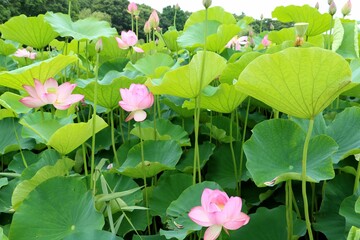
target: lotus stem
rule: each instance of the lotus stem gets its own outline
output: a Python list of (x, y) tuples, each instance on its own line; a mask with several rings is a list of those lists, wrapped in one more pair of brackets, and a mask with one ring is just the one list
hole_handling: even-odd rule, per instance
[(234, 116), (234, 112), (231, 113), (230, 124), (230, 132), (229, 130), (230, 138), (230, 149), (233, 163), (234, 171), (235, 180), (237, 193), (239, 196), (239, 182), (238, 184), (239, 179), (237, 166), (236, 159), (234, 151), (232, 138), (233, 134), (233, 129), (232, 131), (233, 126)]
[(312, 231), (310, 218), (309, 213), (308, 199), (307, 198), (306, 185), (307, 181), (306, 180), (307, 176), (306, 173), (308, 149), (313, 129), (314, 123), (314, 118), (310, 118), (309, 123), (307, 134), (305, 140), (303, 149), (302, 164), (302, 172), (301, 176), (302, 182), (302, 194), (304, 205), (304, 212), (307, 230), (308, 232), (309, 240), (313, 240), (313, 235)]
[(287, 180), (285, 185), (286, 197), (286, 216), (287, 226), (288, 240), (292, 240), (293, 232), (293, 210), (292, 206), (293, 200), (292, 186), (292, 182), (291, 180)]
[(355, 194), (357, 191), (359, 186), (360, 174), (360, 161), (358, 161), (357, 171), (355, 179), (353, 193)]
[(118, 159), (117, 152), (115, 144), (114, 123), (114, 119), (113, 108), (110, 112), (110, 117), (111, 133), (111, 137), (112, 145), (114, 156), (115, 161), (116, 165), (119, 165), (119, 161)]
[(241, 196), (241, 182), (243, 171), (244, 152), (243, 146), (245, 141), (246, 136), (246, 132), (248, 121), (249, 112), (250, 108), (251, 98), (249, 95), (247, 105), (245, 118), (244, 123), (242, 139), (241, 143), (240, 158), (239, 172), (238, 172), (240, 180), (239, 187), (239, 196)]

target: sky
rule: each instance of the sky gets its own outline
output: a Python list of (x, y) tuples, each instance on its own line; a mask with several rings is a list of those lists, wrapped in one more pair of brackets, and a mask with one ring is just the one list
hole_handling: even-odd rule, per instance
[[(259, 19), (261, 14), (266, 18), (271, 18), (271, 12), (278, 6), (298, 5), (303, 6), (301, 5), (307, 4), (314, 7), (316, 3), (319, 2), (320, 7), (319, 11), (322, 13), (328, 12), (328, 0), (212, 0), (212, 6), (219, 6), (223, 7), (226, 11), (240, 15), (243, 11), (246, 15), (256, 18), (254, 19)], [(193, 12), (203, 9), (202, 0), (128, 0), (137, 3), (143, 3), (150, 6), (155, 9), (161, 12), (164, 7), (179, 4), (182, 10)], [(352, 12), (348, 18), (353, 19), (360, 20), (360, 0), (352, 0)], [(337, 7), (337, 12), (335, 16), (342, 17), (341, 13), (341, 9), (348, 0), (334, 0)]]

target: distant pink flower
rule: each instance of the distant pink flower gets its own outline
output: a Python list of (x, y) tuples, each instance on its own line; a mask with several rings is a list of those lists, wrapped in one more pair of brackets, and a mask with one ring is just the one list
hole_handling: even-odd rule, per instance
[(37, 108), (49, 104), (53, 104), (56, 109), (64, 110), (69, 108), (72, 104), (83, 100), (84, 96), (80, 94), (71, 94), (77, 84), (72, 84), (68, 82), (63, 83), (59, 86), (56, 80), (50, 77), (43, 85), (39, 80), (35, 79), (35, 86), (23, 85), (24, 89), (31, 95), (23, 98), (19, 101), (26, 106), (32, 108)]
[(271, 42), (272, 41), (268, 40), (268, 35), (265, 35), (261, 42), (264, 47), (267, 48), (269, 45), (270, 47)]
[(154, 29), (156, 29), (159, 25), (159, 17), (156, 10), (154, 9), (149, 17), (149, 21), (148, 19), (151, 28)]
[(241, 212), (242, 205), (242, 201), (240, 197), (229, 197), (226, 193), (219, 190), (213, 190), (205, 188), (202, 194), (201, 199), (201, 206), (199, 206), (192, 208), (188, 215), (190, 219), (201, 226), (210, 227), (205, 231), (204, 240), (215, 240), (220, 234), (223, 227), (227, 234), (229, 230), (235, 230), (247, 224), (250, 220), (249, 216)]
[(128, 6), (128, 12), (133, 15), (134, 15), (136, 14), (138, 10), (138, 5), (137, 7), (136, 3), (132, 2), (130, 2)]
[(127, 112), (131, 112), (125, 120), (126, 122), (134, 118), (135, 121), (140, 122), (145, 120), (147, 115), (144, 109), (150, 108), (153, 105), (154, 99), (153, 93), (149, 92), (146, 86), (142, 84), (131, 84), (129, 89), (120, 89), (120, 93), (123, 101), (119, 101), (119, 105)]
[(138, 40), (138, 38), (134, 32), (130, 30), (128, 32), (122, 31), (121, 34), (121, 38), (117, 37), (116, 38), (119, 48), (123, 49), (127, 49), (130, 47), (131, 47), (137, 52), (145, 52), (140, 48), (135, 46)]
[(226, 45), (226, 48), (230, 48), (238, 51), (241, 49), (241, 46), (238, 40), (238, 36), (234, 36)]
[(15, 52), (14, 56), (18, 57), (23, 58), (35, 59), (36, 58), (36, 54), (35, 52), (31, 52), (26, 49), (19, 49)]

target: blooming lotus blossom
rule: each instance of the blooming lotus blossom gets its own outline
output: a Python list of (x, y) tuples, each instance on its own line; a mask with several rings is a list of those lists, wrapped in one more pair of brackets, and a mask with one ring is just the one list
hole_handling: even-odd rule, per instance
[(156, 29), (159, 25), (159, 17), (156, 10), (154, 9), (149, 17), (149, 21), (148, 19), (151, 28), (154, 29)]
[(32, 108), (37, 108), (49, 104), (53, 104), (56, 109), (63, 110), (68, 109), (72, 104), (83, 100), (84, 96), (80, 94), (71, 94), (77, 84), (72, 84), (68, 82), (63, 83), (59, 86), (56, 80), (50, 77), (43, 85), (39, 80), (35, 79), (35, 86), (23, 85), (24, 89), (31, 95), (23, 98), (19, 101), (26, 106)]
[(241, 48), (240, 42), (238, 40), (238, 36), (234, 36), (226, 45), (226, 48), (229, 48), (239, 51)]
[(140, 122), (145, 120), (147, 115), (144, 109), (150, 108), (153, 105), (154, 99), (153, 93), (149, 92), (146, 86), (142, 84), (131, 84), (129, 89), (120, 89), (120, 93), (123, 101), (119, 101), (119, 105), (126, 111), (131, 112), (125, 120), (126, 122), (134, 118), (135, 121)]
[(201, 199), (201, 206), (199, 206), (192, 208), (188, 215), (190, 219), (201, 226), (207, 227), (209, 228), (205, 231), (204, 240), (215, 240), (220, 234), (223, 227), (227, 234), (229, 230), (235, 230), (247, 224), (250, 220), (249, 216), (241, 212), (242, 205), (242, 201), (240, 197), (229, 197), (226, 193), (219, 190), (213, 190), (205, 188), (202, 194)]
[(268, 39), (268, 35), (265, 35), (261, 42), (264, 47), (267, 48), (271, 43), (270, 39), (269, 41)]
[(128, 6), (128, 12), (133, 15), (136, 15), (138, 11), (138, 5), (137, 7), (136, 3), (132, 2), (130, 2)]
[(136, 35), (133, 31), (129, 30), (128, 32), (122, 31), (121, 34), (121, 38), (117, 37), (116, 36), (116, 40), (118, 43), (119, 48), (123, 49), (127, 49), (130, 47), (131, 47), (137, 52), (145, 52), (140, 48), (135, 46), (136, 42), (137, 44), (138, 39)]
[(26, 49), (19, 49), (15, 52), (14, 56), (18, 57), (23, 58), (35, 59), (36, 58), (36, 54), (35, 52), (31, 52)]

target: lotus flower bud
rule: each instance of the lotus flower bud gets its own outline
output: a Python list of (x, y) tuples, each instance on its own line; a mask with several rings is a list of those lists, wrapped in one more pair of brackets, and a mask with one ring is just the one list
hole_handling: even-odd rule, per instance
[(203, 4), (206, 9), (210, 7), (212, 3), (212, 0), (203, 0)]
[(178, 10), (180, 9), (180, 7), (178, 3), (175, 5), (175, 9)]
[(101, 38), (96, 42), (95, 49), (97, 53), (100, 53), (103, 49), (103, 43)]
[(151, 28), (150, 23), (149, 21), (146, 21), (144, 27), (144, 33), (147, 34), (151, 32)]
[(328, 5), (330, 6), (332, 4), (333, 0), (328, 0)]
[(303, 39), (305, 35), (309, 24), (307, 23), (298, 23), (294, 24), (296, 35), (295, 47), (296, 45), (297, 47), (302, 45), (303, 43)]
[(137, 3), (131, 2), (128, 6), (128, 11), (129, 13), (134, 15), (138, 10), (138, 8), (136, 4)]
[(352, 6), (351, 2), (352, 1), (348, 0), (342, 8), (342, 10), (341, 10), (344, 17), (350, 14)]
[(271, 29), (269, 30), (274, 30), (274, 26), (271, 22), (269, 28)]
[(315, 5), (315, 7), (318, 11), (319, 9), (319, 3), (318, 1)]
[(336, 12), (337, 10), (335, 2), (332, 2), (329, 8), (329, 13), (332, 17)]
[(150, 26), (152, 29), (156, 29), (159, 25), (159, 17), (156, 10), (154, 9), (151, 14), (148, 21), (149, 21)]
[(262, 20), (263, 20), (264, 17), (262, 13), (260, 16), (261, 21)]

